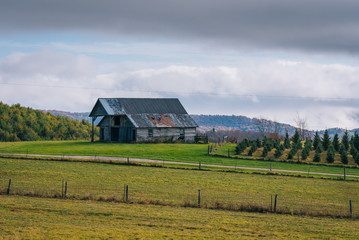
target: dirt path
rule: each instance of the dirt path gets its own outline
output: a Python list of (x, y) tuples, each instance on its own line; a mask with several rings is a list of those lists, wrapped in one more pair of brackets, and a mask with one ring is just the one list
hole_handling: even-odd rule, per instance
[[(52, 155), (30, 154), (21, 154), (5, 153), (1, 153), (2, 155), (15, 156), (43, 157), (53, 157), (58, 158), (75, 159), (98, 160), (109, 160), (114, 161), (127, 162), (128, 160), (127, 158), (119, 157), (97, 156), (85, 156), (63, 155)], [(129, 158), (129, 162), (139, 162), (154, 163), (158, 163), (163, 164), (161, 163), (173, 164), (184, 165), (196, 166), (200, 165), (196, 163), (181, 162), (162, 160), (143, 159), (135, 158)], [(294, 173), (303, 174), (324, 175), (329, 176), (334, 176), (343, 177), (343, 174), (328, 173), (318, 172), (302, 171), (294, 170), (276, 169), (272, 168), (271, 171), (275, 172)], [(213, 164), (201, 164), (201, 166), (209, 167), (230, 168), (235, 169), (254, 170), (269, 171), (271, 170), (268, 168), (243, 167), (239, 166), (217, 165)], [(359, 175), (354, 175), (346, 174), (347, 177), (352, 177), (359, 178)]]

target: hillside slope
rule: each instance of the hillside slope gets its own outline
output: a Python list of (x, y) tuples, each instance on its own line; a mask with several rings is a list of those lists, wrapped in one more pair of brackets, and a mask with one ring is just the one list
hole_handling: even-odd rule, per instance
[(85, 120), (78, 121), (64, 116), (55, 116), (49, 113), (45, 113), (41, 111), (30, 108), (22, 107), (18, 104), (10, 106), (1, 102), (0, 103), (0, 141), (24, 141), (47, 140), (65, 140), (86, 139), (90, 139), (92, 127), (90, 123)]

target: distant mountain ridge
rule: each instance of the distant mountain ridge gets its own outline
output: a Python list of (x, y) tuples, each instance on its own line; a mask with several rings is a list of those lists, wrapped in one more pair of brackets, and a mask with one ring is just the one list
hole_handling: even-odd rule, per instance
[(57, 115), (62, 116), (81, 121), (83, 119), (88, 120), (89, 122), (90, 118), (87, 116), (89, 116), (89, 112), (81, 112), (83, 113), (75, 112), (70, 112), (54, 110), (41, 110), (42, 112), (47, 113), (51, 113), (53, 115)]
[[(258, 132), (258, 128), (255, 123), (256, 118), (250, 118), (245, 116), (229, 115), (214, 115), (192, 114), (191, 117), (196, 121), (199, 126), (198, 131), (205, 132), (213, 130), (213, 128), (217, 131), (224, 131), (239, 130), (253, 132)], [(80, 113), (76, 112), (70, 112), (54, 110), (42, 110), (44, 113), (48, 112), (54, 115), (58, 115), (67, 117), (81, 121), (80, 120), (84, 119), (90, 121), (92, 120), (88, 116), (90, 112), (84, 112)], [(269, 123), (277, 125), (279, 135), (284, 136), (287, 130), (290, 135), (293, 135), (296, 129), (297, 128), (288, 124), (280, 123), (268, 120), (263, 120)], [(347, 129), (337, 128), (331, 128), (327, 130), (331, 138), (337, 133), (341, 137)], [(355, 131), (359, 133), (359, 128), (355, 129), (349, 130), (348, 129), (349, 135), (353, 135)], [(319, 135), (323, 135), (325, 130), (318, 131)], [(314, 135), (316, 131), (308, 131)]]
[[(225, 115), (190, 115), (196, 121), (199, 126), (199, 131), (208, 131), (213, 129), (226, 131), (231, 130), (240, 130), (245, 131), (258, 132), (258, 128), (255, 120), (259, 120), (258, 119), (246, 117), (247, 116)], [(290, 134), (295, 132), (295, 127), (291, 126), (287, 124), (280, 123), (267, 120), (263, 120), (268, 124), (272, 124), (272, 125), (276, 124), (278, 129), (278, 133), (284, 136), (287, 130)]]

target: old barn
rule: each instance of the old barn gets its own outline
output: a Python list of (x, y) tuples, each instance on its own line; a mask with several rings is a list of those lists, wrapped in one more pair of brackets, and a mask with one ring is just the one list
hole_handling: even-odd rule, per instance
[(98, 117), (103, 117), (98, 124), (100, 131), (100, 141), (127, 143), (131, 142), (135, 143), (154, 142), (195, 142), (197, 124), (188, 114), (178, 99), (172, 98), (99, 98), (92, 110), (89, 116), (92, 117), (93, 122)]

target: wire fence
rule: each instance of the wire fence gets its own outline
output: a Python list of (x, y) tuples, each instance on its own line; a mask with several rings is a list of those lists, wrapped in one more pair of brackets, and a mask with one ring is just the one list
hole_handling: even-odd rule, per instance
[(56, 184), (49, 185), (45, 183), (41, 183), (35, 182), (30, 179), (26, 180), (7, 179), (9, 181), (1, 180), (0, 194), (44, 197), (49, 197), (75, 199), (139, 203), (191, 207), (198, 207), (239, 211), (264, 212), (273, 212), (298, 215), (320, 216), (345, 217), (359, 218), (359, 211), (354, 211), (354, 201), (345, 197), (338, 199), (329, 199), (319, 195), (304, 199), (297, 198), (294, 196), (287, 196), (283, 193), (256, 193), (240, 194), (234, 191), (213, 191), (207, 188), (197, 189), (190, 186), (186, 191), (176, 191), (175, 185), (172, 189), (167, 186), (163, 187), (151, 188), (144, 184), (129, 183), (115, 184), (103, 184), (99, 182), (97, 186), (76, 183), (64, 179)]

